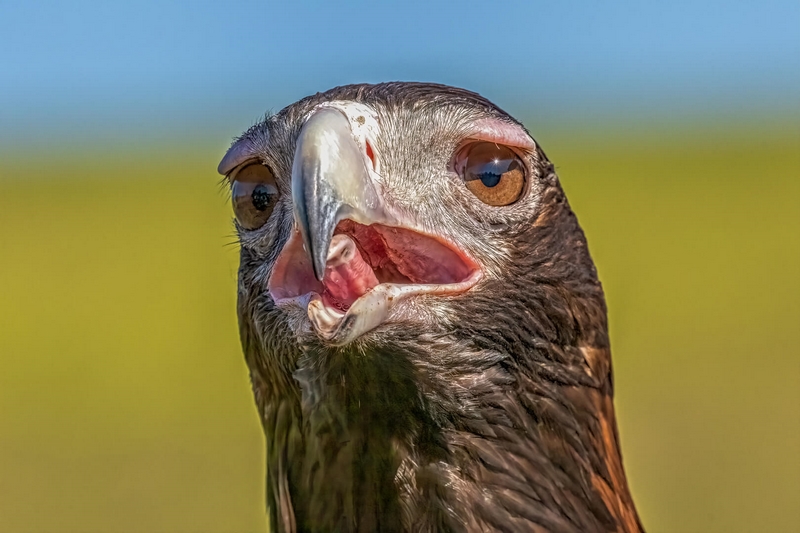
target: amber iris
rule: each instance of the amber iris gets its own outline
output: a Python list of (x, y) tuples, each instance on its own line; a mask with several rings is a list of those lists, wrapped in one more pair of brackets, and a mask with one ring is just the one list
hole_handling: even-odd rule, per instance
[(269, 168), (259, 163), (253, 163), (244, 167), (232, 176), (232, 200), (234, 213), (240, 225), (246, 229), (257, 229), (264, 225), (272, 212), (279, 196), (274, 176)]
[(464, 181), (467, 188), (481, 201), (492, 206), (505, 206), (513, 203), (521, 197), (525, 189), (526, 171), (524, 164), (518, 155), (509, 147), (489, 142), (476, 142), (463, 147), (459, 152), (456, 158), (455, 168)]

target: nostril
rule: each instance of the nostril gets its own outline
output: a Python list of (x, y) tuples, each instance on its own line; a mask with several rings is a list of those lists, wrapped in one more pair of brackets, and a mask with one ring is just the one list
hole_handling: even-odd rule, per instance
[(374, 152), (372, 147), (368, 140), (367, 142), (366, 140), (366, 154), (367, 156), (370, 160), (372, 164), (373, 169), (375, 169), (375, 161)]

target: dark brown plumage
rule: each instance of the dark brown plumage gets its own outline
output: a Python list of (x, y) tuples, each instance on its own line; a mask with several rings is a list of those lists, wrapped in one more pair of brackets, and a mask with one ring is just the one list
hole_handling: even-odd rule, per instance
[[(612, 401), (613, 389), (605, 301), (586, 242), (549, 159), (518, 122), (479, 95), (451, 87), (412, 83), (345, 86), (301, 100), (251, 128), (234, 145), (219, 168), (232, 182), (241, 246), (238, 294), (241, 338), (267, 443), (267, 501), (272, 531), (641, 531), (623, 470)], [(509, 147), (503, 154), (512, 164), (495, 173), (485, 157), (472, 167), (471, 145), (482, 142)]]

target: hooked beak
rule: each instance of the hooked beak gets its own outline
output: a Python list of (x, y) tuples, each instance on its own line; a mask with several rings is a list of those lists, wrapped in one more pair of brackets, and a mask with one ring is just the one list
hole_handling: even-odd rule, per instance
[(298, 138), (292, 169), (292, 193), (294, 201), (294, 219), (312, 263), (313, 271), (316, 278), (322, 282), (331, 241), (337, 224), (344, 219), (350, 219), (367, 225), (386, 220), (386, 216), (367, 167), (368, 158), (355, 140), (348, 119), (341, 111), (331, 108), (322, 108), (314, 113), (303, 126)]
[(425, 294), (450, 295), (461, 293), (475, 285), (482, 275), (478, 265), (455, 245), (442, 237), (421, 231), (413, 220), (396, 216), (385, 206), (374, 178), (378, 177), (373, 165), (375, 155), (367, 138), (358, 138), (347, 115), (337, 108), (321, 107), (307, 119), (298, 136), (293, 162), (291, 183), (295, 229), (276, 260), (269, 282), (270, 294), (278, 307), (303, 309), (318, 336), (329, 343), (342, 346), (381, 324), (397, 304), (413, 296)]

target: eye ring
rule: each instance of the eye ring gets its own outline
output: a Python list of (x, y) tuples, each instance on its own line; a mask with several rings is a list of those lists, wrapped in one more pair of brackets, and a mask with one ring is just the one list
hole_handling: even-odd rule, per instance
[(467, 189), (485, 204), (495, 207), (509, 206), (519, 200), (527, 189), (528, 172), (521, 156), (510, 147), (492, 142), (480, 141), (475, 141), (462, 146), (457, 152), (455, 158), (455, 170), (464, 182)]
[(231, 186), (231, 194), (234, 214), (240, 226), (249, 230), (254, 230), (263, 226), (271, 215), (280, 195), (274, 175), (268, 167), (257, 161), (246, 163), (230, 176)]

